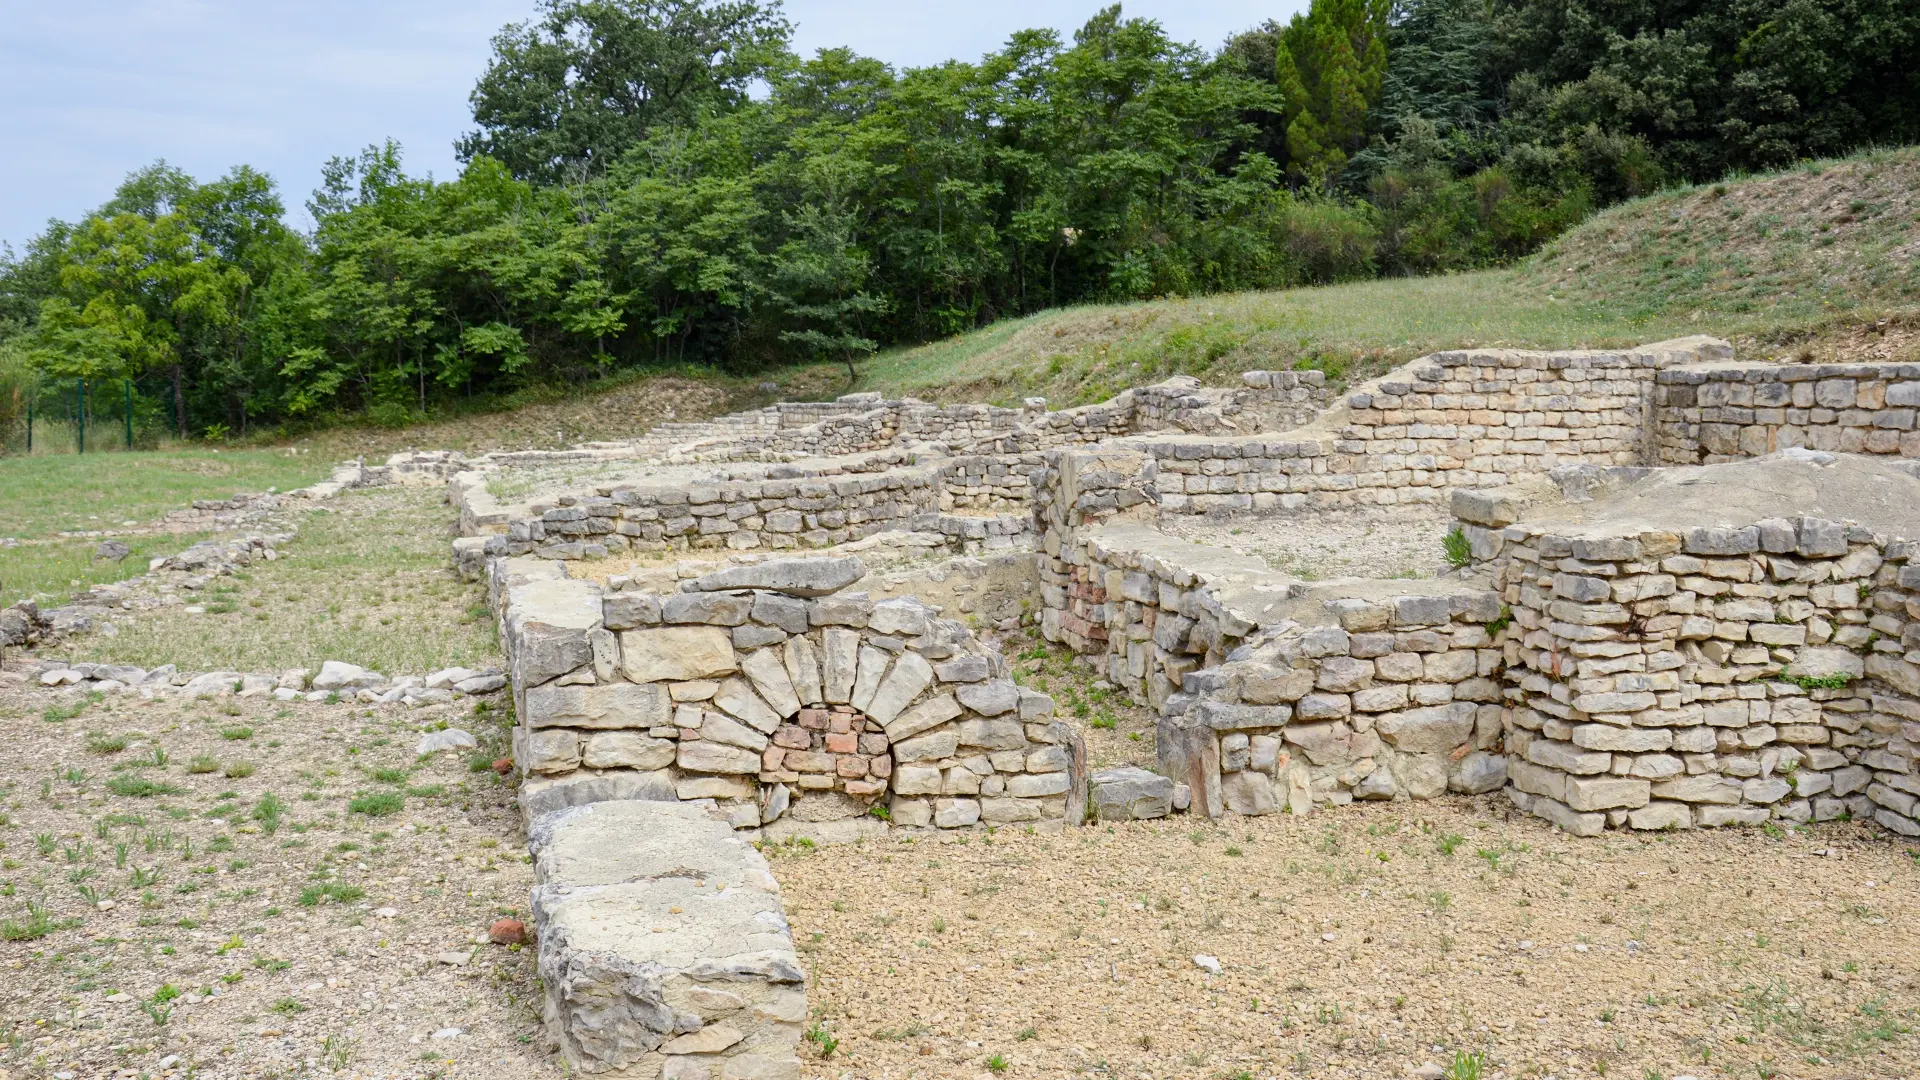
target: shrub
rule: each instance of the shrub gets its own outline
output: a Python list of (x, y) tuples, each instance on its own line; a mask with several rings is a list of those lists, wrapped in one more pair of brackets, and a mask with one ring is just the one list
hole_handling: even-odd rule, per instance
[(1443, 537), (1444, 552), (1447, 563), (1454, 568), (1463, 568), (1471, 562), (1471, 546), (1461, 527), (1456, 526)]

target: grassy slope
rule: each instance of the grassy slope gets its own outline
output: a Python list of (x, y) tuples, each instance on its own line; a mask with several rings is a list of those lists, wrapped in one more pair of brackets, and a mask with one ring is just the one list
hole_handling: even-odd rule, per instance
[(1663, 193), (1603, 212), (1515, 268), (1439, 277), (1378, 280), (1320, 288), (1066, 309), (1013, 320), (943, 342), (881, 354), (866, 366), (869, 387), (944, 400), (1011, 400), (1038, 393), (1061, 405), (1100, 400), (1125, 387), (1183, 372), (1223, 383), (1243, 369), (1315, 366), (1348, 377), (1366, 376), (1434, 349), (1475, 345), (1551, 347), (1618, 346), (1697, 332), (1730, 337), (1747, 353), (1841, 332), (1847, 326), (1920, 310), (1915, 188), (1920, 188), (1920, 150), (1910, 148), (1809, 165), (1784, 173)]

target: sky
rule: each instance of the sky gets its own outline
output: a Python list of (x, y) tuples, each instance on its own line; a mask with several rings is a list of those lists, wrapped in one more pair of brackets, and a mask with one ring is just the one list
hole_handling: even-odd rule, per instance
[[(18, 247), (53, 218), (73, 220), (105, 201), (127, 173), (162, 158), (202, 180), (214, 179), (235, 164), (247, 163), (277, 179), (295, 225), (309, 224), (303, 205), (325, 160), (392, 137), (404, 146), (408, 171), (450, 178), (459, 172), (452, 141), (472, 125), (466, 98), (488, 58), (490, 37), (503, 25), (531, 17), (536, 0), (0, 0), (0, 186), (0, 240)], [(980, 57), (1021, 27), (1052, 26), (1068, 34), (1097, 10), (1100, 0), (787, 0), (800, 52), (841, 44), (901, 67)], [(1176, 38), (1215, 47), (1234, 31), (1302, 9), (1306, 0), (1133, 0), (1126, 14), (1156, 18)]]

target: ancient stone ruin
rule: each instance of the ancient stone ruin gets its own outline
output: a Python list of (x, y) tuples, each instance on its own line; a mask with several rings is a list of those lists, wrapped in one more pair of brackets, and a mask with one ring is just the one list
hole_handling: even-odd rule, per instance
[[(745, 842), (849, 841), (904, 830), (1063, 829), (1102, 819), (1332, 812), (1351, 802), (1494, 794), (1574, 835), (1869, 817), (1896, 835), (1920, 836), (1920, 568), (1919, 365), (1737, 364), (1726, 342), (1691, 338), (1617, 351), (1466, 350), (1434, 354), (1331, 399), (1320, 373), (1252, 371), (1231, 391), (1177, 378), (1080, 409), (952, 407), (866, 395), (757, 411), (557, 453), (399, 456), (386, 469), (444, 480), (462, 523), (454, 560), (490, 585), (510, 661), (522, 801), (542, 870), (536, 911), (553, 1036), (577, 1072), (691, 1077), (791, 1075), (805, 1004), (775, 888)], [(1107, 684), (1156, 713), (1155, 767), (1090, 768), (1082, 741), (1047, 696), (1019, 686), (990, 636), (1026, 626), (1071, 649)], [(1422, 565), (1361, 576), (1325, 572), (1294, 552), (1367, 549), (1378, 533), (1431, 527), (1435, 549)], [(703, 936), (643, 925), (688, 909), (689, 875), (728, 886)]]

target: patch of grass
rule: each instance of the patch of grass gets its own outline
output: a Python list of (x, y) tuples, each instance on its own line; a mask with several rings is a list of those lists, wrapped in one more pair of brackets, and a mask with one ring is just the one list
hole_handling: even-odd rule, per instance
[(88, 736), (86, 744), (87, 748), (92, 753), (105, 755), (119, 752), (127, 748), (131, 740), (129, 736), (122, 734), (96, 734)]
[(210, 755), (197, 755), (186, 765), (186, 771), (193, 775), (201, 775), (213, 773), (221, 767), (218, 759)]
[(251, 739), (254, 734), (254, 728), (243, 726), (231, 726), (221, 729), (220, 733), (223, 739), (230, 741), (238, 741)]
[(0, 940), (11, 941), (30, 941), (42, 938), (55, 931), (79, 925), (79, 919), (58, 919), (51, 915), (46, 907), (29, 901), (26, 916), (23, 920), (0, 920)]
[(269, 792), (262, 795), (255, 805), (250, 815), (253, 820), (259, 823), (263, 831), (270, 836), (276, 833), (280, 825), (285, 808), (284, 803), (274, 794)]
[(349, 812), (375, 817), (387, 816), (400, 812), (404, 807), (404, 796), (396, 792), (377, 792), (354, 797), (349, 800), (348, 807)]
[(127, 797), (149, 797), (182, 793), (185, 789), (175, 785), (141, 776), (124, 774), (109, 779), (105, 786), (114, 794)]
[(364, 890), (360, 887), (337, 882), (331, 882), (302, 888), (298, 901), (304, 907), (315, 907), (323, 902), (330, 901), (341, 904), (353, 903), (365, 897)]
[(242, 779), (252, 776), (256, 770), (256, 766), (250, 762), (237, 760), (227, 764), (223, 774), (228, 779)]
[(1461, 527), (1456, 526), (1443, 537), (1443, 549), (1446, 562), (1454, 568), (1463, 568), (1471, 562), (1471, 546)]

